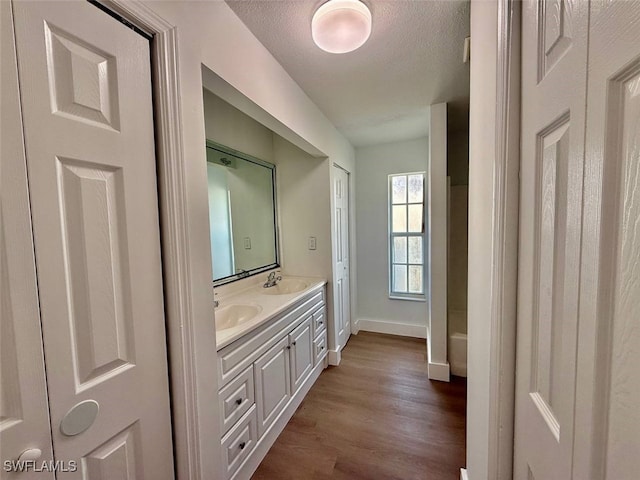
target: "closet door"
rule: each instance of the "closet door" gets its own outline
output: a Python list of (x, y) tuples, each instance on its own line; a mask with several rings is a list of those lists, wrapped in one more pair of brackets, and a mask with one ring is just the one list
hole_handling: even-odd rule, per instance
[(640, 300), (640, 1), (592, 1), (590, 10), (589, 61), (585, 155), (585, 197), (583, 241), (578, 378), (576, 400), (576, 438), (573, 479), (635, 480), (640, 474)]
[(529, 0), (522, 5), (522, 70), (520, 220), (518, 302), (514, 480), (571, 480), (575, 424), (582, 420), (575, 408), (575, 394), (579, 321), (578, 305), (580, 274), (584, 158), (585, 103), (587, 70), (588, 2), (563, 0)]
[(150, 66), (150, 41), (88, 2), (15, 1), (14, 9), (19, 73), (24, 116), (25, 140), (31, 202), (54, 451), (57, 461), (76, 460), (81, 468), (76, 472), (58, 474), (58, 478), (109, 479), (172, 479), (173, 469), (159, 231)]
[[(1, 91), (0, 95), (2, 134), (0, 145), (0, 448), (1, 456), (0, 477), (5, 480), (14, 476), (6, 471), (5, 461), (16, 461), (26, 449), (37, 449), (42, 451), (37, 463), (53, 460), (52, 453), (39, 312), (25, 160), (24, 156), (15, 53), (10, 3), (2, 1), (0, 5)], [(33, 471), (14, 474), (21, 479), (54, 479), (53, 473), (37, 473)]]

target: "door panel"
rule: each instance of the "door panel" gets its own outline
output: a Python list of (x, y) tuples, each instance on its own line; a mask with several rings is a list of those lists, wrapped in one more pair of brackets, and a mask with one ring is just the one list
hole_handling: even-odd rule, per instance
[[(20, 112), (18, 82), (12, 23), (11, 4), (7, 2), (0, 2), (0, 40), (2, 71), (1, 92), (1, 112), (2, 138), (0, 142), (0, 367), (0, 429), (1, 461), (16, 460), (24, 450), (37, 448), (43, 451), (39, 461), (49, 461), (53, 459), (46, 388), (42, 342), (29, 204), (26, 166), (23, 147), (22, 122)], [(39, 473), (32, 471), (20, 473), (18, 477), (26, 479), (54, 479), (54, 474), (50, 472)], [(0, 474), (2, 479), (14, 477), (2, 468)]]
[(584, 143), (588, 2), (532, 0), (524, 4), (522, 19), (522, 100), (520, 228), (519, 257), (517, 367), (514, 479), (565, 480), (571, 478), (574, 435), (576, 366), (578, 321), (578, 298), (584, 156)]
[(335, 326), (340, 349), (345, 346), (351, 333), (350, 293), (349, 248), (349, 173), (334, 165), (334, 192), (335, 226), (334, 230), (336, 250), (335, 263), (335, 269), (336, 275), (334, 291), (335, 313)]
[[(87, 2), (15, 2), (16, 34), (20, 76), (22, 96), (31, 199), (54, 448), (56, 460), (78, 460), (80, 471), (58, 476), (62, 478), (173, 478), (173, 470), (160, 251), (152, 107), (149, 41)], [(75, 404), (90, 399), (97, 401), (100, 409), (92, 426), (76, 436), (65, 436), (60, 430), (60, 422)]]

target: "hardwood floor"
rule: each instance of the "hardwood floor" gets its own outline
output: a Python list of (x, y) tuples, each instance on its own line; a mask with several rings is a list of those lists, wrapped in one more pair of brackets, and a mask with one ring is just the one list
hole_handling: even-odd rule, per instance
[(451, 383), (430, 382), (427, 377), (425, 340), (362, 332), (353, 336), (344, 350), (340, 367), (330, 367), (323, 372), (253, 476), (252, 480), (322, 480), (326, 479), (363, 480), (458, 480), (465, 461), (466, 380), (454, 376)]

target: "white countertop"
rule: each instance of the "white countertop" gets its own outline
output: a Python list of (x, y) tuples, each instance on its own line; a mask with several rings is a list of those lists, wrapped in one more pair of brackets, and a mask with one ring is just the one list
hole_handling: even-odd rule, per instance
[(288, 294), (272, 295), (264, 294), (263, 281), (255, 283), (241, 290), (231, 292), (226, 295), (219, 295), (219, 309), (234, 304), (247, 305), (257, 305), (261, 307), (261, 311), (253, 318), (237, 326), (221, 330), (216, 327), (216, 350), (221, 349), (267, 322), (311, 293), (320, 290), (326, 283), (325, 279), (307, 277), (285, 276), (284, 281), (289, 279), (301, 281), (307, 284), (307, 288), (297, 292)]

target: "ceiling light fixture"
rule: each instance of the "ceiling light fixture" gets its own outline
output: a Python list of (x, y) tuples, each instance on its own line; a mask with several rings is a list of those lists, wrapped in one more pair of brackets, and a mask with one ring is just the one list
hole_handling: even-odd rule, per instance
[(359, 0), (329, 0), (317, 9), (312, 19), (312, 37), (317, 46), (328, 52), (337, 54), (350, 52), (362, 46), (370, 36), (372, 20), (369, 8)]

